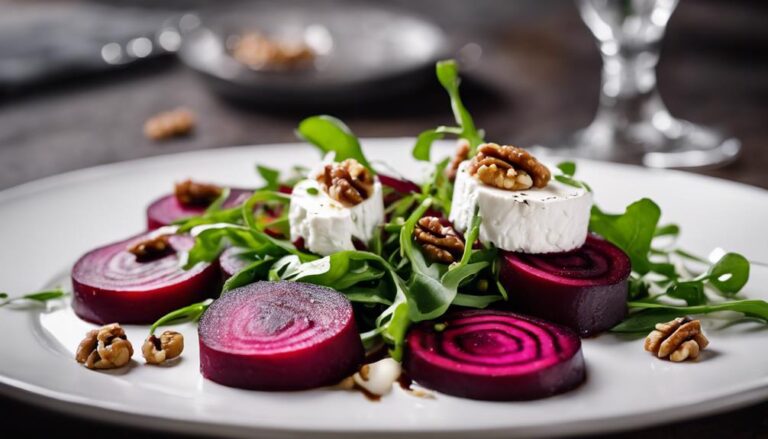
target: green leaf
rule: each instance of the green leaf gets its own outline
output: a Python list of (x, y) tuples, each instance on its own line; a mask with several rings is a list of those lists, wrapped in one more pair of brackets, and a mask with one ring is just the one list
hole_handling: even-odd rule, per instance
[(682, 312), (675, 308), (669, 309), (651, 309), (634, 313), (629, 316), (623, 321), (611, 329), (610, 332), (625, 333), (647, 333), (654, 329), (656, 324), (670, 321), (675, 318), (686, 315), (686, 313)]
[(569, 161), (565, 161), (556, 165), (558, 169), (562, 172), (563, 175), (567, 176), (572, 177), (575, 175), (576, 171), (576, 166), (575, 162)]
[(300, 122), (297, 133), (300, 137), (319, 148), (323, 153), (334, 152), (336, 161), (340, 161), (351, 158), (359, 162), (375, 174), (375, 172), (364, 155), (358, 139), (346, 125), (340, 120), (331, 116), (325, 115), (320, 115), (307, 118)]
[(43, 303), (64, 297), (68, 295), (68, 293), (59, 288), (56, 289), (48, 290), (24, 294), (24, 295), (8, 299), (9, 295), (6, 293), (0, 293), (0, 299), (5, 299), (0, 302), (0, 307), (13, 303), (25, 301), (29, 301)]
[(731, 311), (741, 313), (748, 317), (768, 321), (768, 302), (761, 300), (738, 300), (707, 305), (685, 306), (678, 306), (667, 304), (651, 302), (629, 302), (630, 309), (638, 309), (643, 311), (633, 313), (623, 322), (611, 330), (615, 332), (644, 332), (652, 330), (655, 323), (665, 322), (677, 317), (689, 315), (702, 314), (723, 311)]
[(439, 127), (421, 132), (418, 137), (412, 151), (412, 155), (415, 159), (423, 161), (429, 161), (432, 144), (436, 141), (444, 138), (445, 134), (453, 134), (459, 136), (461, 135), (463, 130), (457, 127), (453, 127), (439, 126)]
[(212, 215), (219, 211), (221, 211), (224, 204), (229, 197), (231, 192), (231, 188), (224, 188), (221, 193), (206, 209), (203, 215)]
[(222, 293), (225, 293), (237, 288), (244, 286), (259, 280), (266, 280), (269, 269), (274, 262), (274, 258), (268, 257), (266, 259), (256, 260), (246, 266), (234, 274), (228, 279), (225, 282), (222, 289)]
[(706, 303), (707, 298), (704, 292), (704, 287), (702, 281), (686, 281), (684, 282), (676, 283), (669, 287), (666, 292), (667, 295), (674, 298), (685, 300), (688, 305), (701, 305)]
[(717, 262), (711, 266), (706, 276), (710, 285), (714, 287), (726, 297), (730, 297), (736, 294), (742, 289), (749, 279), (750, 267), (749, 261), (742, 255), (735, 253), (727, 253)]
[(657, 227), (654, 233), (654, 237), (670, 236), (677, 237), (680, 233), (680, 227), (676, 224), (668, 224), (661, 226)]
[(213, 299), (207, 299), (207, 300), (184, 307), (171, 312), (163, 316), (152, 324), (149, 333), (151, 336), (158, 327), (171, 324), (175, 324), (187, 321), (198, 321), (202, 315), (207, 309), (213, 301)]
[(451, 59), (440, 61), (436, 65), (436, 73), (438, 80), (448, 93), (450, 98), (452, 108), (456, 122), (462, 129), (460, 136), (468, 140), (472, 149), (476, 148), (479, 144), (483, 143), (483, 135), (476, 129), (473, 119), (461, 100), (459, 91), (460, 79), (458, 73), (458, 66), (455, 60)]
[(565, 175), (556, 175), (555, 174), (554, 179), (566, 185), (578, 188), (585, 188), (585, 186), (579, 181), (575, 179)]
[(265, 186), (262, 188), (271, 191), (277, 191), (280, 186), (279, 178), (280, 180), (280, 173), (278, 170), (261, 165), (257, 165), (257, 171), (262, 178), (265, 182)]
[(600, 235), (623, 250), (630, 258), (633, 270), (641, 274), (647, 274), (652, 268), (649, 256), (651, 245), (661, 213), (660, 208), (650, 199), (644, 198), (629, 205), (623, 214), (607, 214), (600, 210), (597, 206), (593, 206), (589, 226), (591, 231)]
[(485, 308), (491, 304), (505, 299), (500, 295), (476, 295), (464, 294), (458, 293), (452, 303), (455, 305), (473, 308)]

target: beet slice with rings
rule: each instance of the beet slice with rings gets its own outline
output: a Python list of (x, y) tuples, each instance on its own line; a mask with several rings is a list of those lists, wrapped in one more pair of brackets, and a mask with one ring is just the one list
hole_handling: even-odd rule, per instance
[(171, 250), (154, 259), (143, 261), (128, 251), (129, 247), (148, 240), (152, 235), (144, 234), (90, 251), (78, 260), (71, 273), (74, 294), (72, 304), (75, 313), (81, 318), (88, 321), (103, 324), (115, 322), (141, 324), (149, 324), (171, 311), (216, 295), (221, 289), (221, 277), (217, 263), (211, 264), (201, 263), (188, 270), (181, 268), (179, 259), (180, 253), (193, 247), (194, 239), (186, 235), (169, 235), (168, 240)]
[(296, 282), (269, 282), (261, 281), (225, 293), (209, 307), (199, 323), (200, 369), (203, 376), (217, 383), (233, 387), (258, 390), (300, 390), (334, 384), (355, 372), (364, 359), (364, 349), (356, 327), (350, 302), (341, 294), (329, 288)]
[[(146, 216), (147, 226), (148, 230), (152, 230), (169, 225), (178, 220), (191, 217), (198, 216), (204, 213), (206, 207), (202, 206), (188, 206), (181, 203), (173, 193), (159, 198), (154, 201), (147, 207)], [(243, 203), (251, 195), (252, 191), (245, 189), (231, 189), (230, 194), (223, 206), (225, 208), (231, 208)]]
[(449, 314), (436, 321), (423, 322), (411, 329), (406, 338), (404, 366), (409, 376), (418, 383), (428, 388), (451, 395), (480, 400), (506, 401), (538, 399), (567, 391), (574, 388), (584, 381), (586, 375), (580, 340), (577, 334), (567, 328), (535, 318), (500, 310), (469, 310)]
[(541, 254), (503, 253), (500, 278), (510, 297), (510, 301), (516, 310), (567, 326), (583, 336), (589, 336), (609, 329), (622, 321), (627, 312), (628, 278), (631, 272), (630, 260), (622, 250), (607, 241), (590, 234), (584, 245), (578, 249), (563, 253)]

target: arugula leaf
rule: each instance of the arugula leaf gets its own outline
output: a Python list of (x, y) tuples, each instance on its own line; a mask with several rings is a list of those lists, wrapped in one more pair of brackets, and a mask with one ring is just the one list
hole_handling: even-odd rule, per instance
[(459, 90), (460, 80), (458, 72), (458, 65), (454, 59), (439, 61), (436, 65), (436, 74), (439, 82), (448, 93), (457, 127), (440, 126), (434, 129), (424, 131), (419, 135), (412, 151), (413, 157), (418, 160), (429, 161), (431, 146), (435, 141), (443, 138), (445, 134), (451, 134), (467, 140), (470, 145), (470, 155), (474, 155), (474, 149), (483, 142), (484, 133), (476, 128), (472, 117), (462, 102)]
[(436, 72), (438, 80), (448, 93), (451, 101), (451, 105), (456, 122), (462, 129), (461, 137), (467, 139), (473, 149), (483, 142), (483, 136), (476, 128), (472, 117), (462, 102), (459, 91), (459, 86), (461, 81), (458, 74), (458, 65), (454, 59), (439, 61), (436, 65)]
[(213, 301), (213, 299), (206, 299), (205, 301), (199, 302), (173, 311), (161, 317), (151, 325), (149, 334), (153, 335), (156, 329), (161, 326), (172, 324), (176, 324), (187, 321), (197, 322)]
[(278, 170), (261, 165), (257, 165), (257, 171), (262, 178), (265, 182), (265, 186), (262, 188), (271, 191), (277, 191), (280, 186), (280, 173)]
[(701, 305), (707, 303), (707, 298), (704, 292), (704, 285), (699, 281), (686, 281), (673, 284), (667, 289), (666, 294), (671, 297), (679, 299), (685, 300), (688, 305)]
[(297, 132), (298, 136), (319, 148), (324, 153), (335, 152), (335, 160), (340, 161), (350, 158), (357, 160), (359, 162), (375, 175), (375, 172), (363, 153), (358, 139), (346, 125), (340, 120), (328, 115), (311, 116), (301, 121), (298, 127)]
[(456, 296), (453, 303), (454, 305), (481, 309), (486, 307), (493, 303), (504, 300), (504, 298), (500, 295), (472, 295), (459, 293)]
[(261, 279), (265, 279), (274, 260), (275, 259), (270, 256), (265, 257), (267, 258), (254, 261), (241, 269), (224, 282), (222, 293), (225, 293), (237, 288), (247, 285)]
[(435, 141), (443, 139), (446, 134), (453, 134), (458, 136), (462, 135), (463, 131), (461, 128), (455, 127), (439, 126), (439, 127), (421, 132), (418, 136), (412, 151), (412, 155), (415, 159), (423, 161), (430, 161), (431, 146)]
[(655, 324), (665, 322), (677, 317), (694, 314), (704, 314), (721, 311), (732, 311), (741, 313), (748, 317), (768, 321), (768, 302), (761, 300), (740, 300), (707, 305), (685, 306), (678, 306), (660, 303), (642, 302), (629, 302), (629, 308), (643, 310), (629, 316), (626, 320), (610, 330), (614, 332), (644, 332), (652, 330)]
[(676, 224), (666, 224), (668, 225), (658, 226), (654, 233), (654, 237), (668, 236), (672, 236), (677, 237), (680, 233), (680, 227)]
[(623, 250), (630, 258), (633, 270), (642, 275), (652, 270), (652, 264), (649, 258), (651, 245), (661, 213), (660, 208), (650, 199), (644, 198), (629, 205), (623, 214), (606, 214), (596, 206), (592, 208), (589, 227), (591, 231), (600, 235)]
[(563, 175), (570, 177), (574, 176), (576, 172), (576, 163), (571, 161), (565, 161), (558, 164), (557, 163), (557, 168), (561, 171)]
[(0, 293), (0, 299), (5, 299), (0, 302), (0, 307), (2, 307), (14, 303), (24, 301), (29, 301), (43, 303), (64, 297), (68, 295), (68, 293), (58, 287), (57, 289), (48, 290), (24, 294), (24, 295), (12, 298), (11, 299), (7, 293)]
[(709, 284), (716, 288), (724, 297), (732, 297), (742, 289), (749, 279), (750, 267), (749, 261), (742, 255), (735, 253), (726, 253), (719, 261), (712, 265), (706, 275)]

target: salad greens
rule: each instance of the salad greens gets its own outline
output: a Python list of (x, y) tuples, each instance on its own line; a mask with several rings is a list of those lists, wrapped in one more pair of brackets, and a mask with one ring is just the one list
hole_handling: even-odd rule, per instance
[[(364, 344), (372, 346), (384, 341), (395, 359), (401, 359), (405, 334), (411, 323), (438, 318), (452, 306), (483, 308), (496, 302), (508, 300), (508, 294), (499, 281), (500, 263), (497, 248), (476, 244), (482, 219), (476, 211), (465, 237), (465, 250), (460, 260), (449, 265), (428, 262), (412, 235), (418, 220), (425, 215), (449, 216), (454, 186), (444, 173), (450, 158), (434, 163), (432, 172), (417, 192), (399, 193), (390, 187), (384, 187), (386, 223), (380, 226), (364, 250), (349, 250), (322, 257), (303, 251), (300, 244), (289, 241), (287, 213), (291, 198), (280, 192), (308, 174), (303, 168), (291, 179), (283, 182), (279, 171), (260, 166), (256, 169), (266, 183), (239, 207), (223, 208), (224, 195), (201, 216), (179, 222), (180, 231), (192, 231), (196, 241), (186, 258), (187, 268), (201, 261), (214, 261), (226, 247), (236, 247), (249, 263), (225, 283), (222, 293), (258, 280), (284, 280), (311, 283), (330, 287), (342, 292), (353, 304)], [(737, 300), (736, 296), (749, 278), (749, 262), (741, 255), (730, 252), (714, 263), (668, 243), (680, 235), (680, 227), (675, 224), (659, 224), (662, 210), (654, 201), (644, 198), (630, 204), (622, 213), (608, 213), (595, 204), (591, 211), (589, 228), (623, 250), (630, 258), (633, 270), (629, 283), (630, 316), (612, 330), (616, 332), (648, 331), (657, 323), (688, 314), (702, 314), (720, 311), (734, 311), (768, 322), (768, 303), (760, 300)], [(483, 141), (484, 133), (478, 129), (460, 97), (458, 68), (455, 60), (437, 62), (436, 71), (439, 82), (448, 93), (456, 125), (439, 127), (421, 132), (411, 152), (416, 160), (429, 161), (432, 143), (449, 135), (468, 141), (472, 152)], [(342, 121), (331, 116), (320, 115), (303, 119), (297, 129), (297, 135), (318, 148), (323, 155), (333, 153), (338, 162), (351, 157), (375, 172), (363, 152), (358, 139)], [(160, 319), (152, 328), (183, 320), (197, 320), (211, 302), (206, 301), (175, 311)], [(578, 166), (568, 160), (557, 165), (553, 178), (564, 184), (592, 191), (589, 185), (575, 177)]]

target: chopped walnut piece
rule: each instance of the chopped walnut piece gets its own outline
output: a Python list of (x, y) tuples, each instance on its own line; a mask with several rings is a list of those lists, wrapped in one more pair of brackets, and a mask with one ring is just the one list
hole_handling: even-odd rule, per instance
[(416, 240), (421, 245), (424, 252), (431, 261), (449, 264), (461, 258), (465, 245), (463, 241), (451, 226), (444, 226), (439, 218), (430, 216), (420, 218), (415, 228), (413, 233)]
[(702, 332), (699, 320), (692, 320), (686, 317), (680, 317), (666, 323), (660, 323), (655, 326), (655, 330), (650, 333), (647, 337), (644, 344), (645, 350), (654, 354), (659, 358), (667, 358), (671, 361), (676, 362), (681, 362), (687, 359), (696, 359), (699, 355), (700, 351), (707, 347), (709, 342)]
[(175, 250), (171, 245), (169, 239), (169, 235), (160, 235), (156, 237), (140, 241), (128, 247), (127, 251), (136, 256), (137, 262), (146, 262), (158, 259), (175, 252)]
[(551, 174), (548, 168), (542, 164), (526, 150), (513, 146), (499, 146), (498, 144), (488, 143), (479, 146), (477, 154), (472, 160), (469, 167), (469, 173), (485, 184), (507, 190), (524, 190), (533, 187), (541, 188), (546, 186), (551, 178)]
[(117, 323), (113, 323), (94, 330), (89, 331), (79, 345), (76, 352), (76, 358), (77, 362), (83, 364), (90, 369), (108, 369), (117, 368), (127, 365), (133, 354), (133, 349), (131, 344), (128, 340), (124, 330)]
[(155, 140), (161, 140), (173, 137), (187, 135), (194, 129), (195, 123), (195, 117), (192, 112), (184, 108), (178, 108), (173, 110), (156, 114), (145, 122), (144, 127), (144, 133), (146, 137)]
[(146, 363), (158, 365), (180, 356), (184, 347), (184, 339), (182, 334), (175, 331), (164, 331), (159, 338), (154, 335), (150, 335), (145, 341), (142, 347), (142, 354), (145, 359)]
[(212, 184), (196, 182), (189, 179), (175, 184), (174, 194), (179, 203), (188, 207), (208, 207), (222, 194), (223, 190), (220, 186)]
[(315, 53), (308, 45), (300, 41), (282, 41), (269, 38), (259, 32), (251, 32), (242, 35), (235, 40), (232, 49), (232, 57), (241, 63), (255, 70), (288, 70), (308, 67), (315, 58)]
[(317, 176), (317, 180), (321, 185), (326, 193), (332, 198), (349, 207), (357, 205), (367, 199), (373, 192), (373, 177), (367, 168), (354, 159), (347, 159), (339, 163), (329, 164), (325, 165), (322, 173)]
[(446, 176), (450, 181), (454, 181), (457, 175), (458, 169), (461, 163), (469, 158), (470, 144), (468, 140), (463, 138), (458, 140), (457, 145), (457, 149), (455, 154), (451, 162), (446, 169)]

